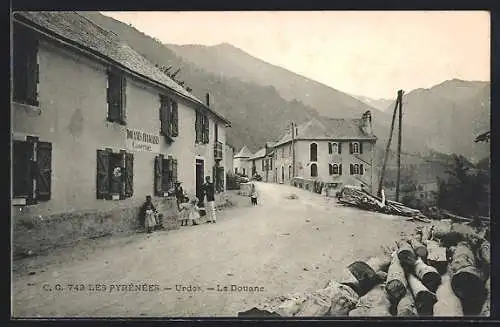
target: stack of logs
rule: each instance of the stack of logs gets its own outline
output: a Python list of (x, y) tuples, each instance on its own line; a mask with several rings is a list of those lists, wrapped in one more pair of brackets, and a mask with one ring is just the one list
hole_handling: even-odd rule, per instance
[(443, 246), (443, 241), (458, 230), (449, 223), (448, 228), (441, 224), (422, 228), (418, 227), (415, 233), (396, 242), (396, 247), (382, 256), (354, 262), (345, 269), (342, 277), (331, 281), (323, 289), (310, 293), (296, 294), (269, 299), (250, 310), (238, 313), (240, 317), (251, 316), (279, 316), (283, 317), (298, 316), (364, 316), (368, 317), (417, 316), (490, 316), (490, 281), (489, 277), (490, 259), (490, 249), (489, 240), (480, 237), (477, 233), (463, 230), (454, 243)]

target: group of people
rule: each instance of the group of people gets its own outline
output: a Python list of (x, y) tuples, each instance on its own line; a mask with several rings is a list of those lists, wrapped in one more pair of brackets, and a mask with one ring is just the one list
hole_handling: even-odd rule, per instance
[[(184, 191), (181, 185), (181, 182), (176, 182), (174, 192), (177, 202), (177, 208), (179, 212), (179, 219), (181, 223), (181, 226), (188, 226), (190, 221), (192, 225), (199, 225), (200, 212), (203, 211), (208, 216), (207, 223), (216, 223), (215, 189), (214, 184), (210, 181), (210, 176), (205, 176), (205, 182), (201, 188), (201, 193), (199, 198), (194, 196), (187, 196)], [(148, 195), (141, 209), (141, 213), (144, 218), (144, 225), (147, 233), (151, 233), (157, 229), (164, 229), (162, 221), (162, 215), (154, 206), (150, 195)], [(204, 199), (206, 199), (206, 209), (204, 205)]]

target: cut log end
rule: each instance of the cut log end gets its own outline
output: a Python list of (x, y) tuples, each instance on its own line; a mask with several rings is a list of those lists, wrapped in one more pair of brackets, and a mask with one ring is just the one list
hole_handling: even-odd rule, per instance
[(434, 305), (437, 301), (437, 299), (435, 295), (430, 292), (420, 292), (416, 294), (415, 299), (415, 304), (417, 311), (420, 316), (431, 316), (433, 315), (433, 311)]
[(474, 299), (480, 298), (485, 292), (484, 282), (482, 278), (479, 270), (473, 267), (467, 267), (470, 269), (463, 269), (454, 274), (451, 282), (453, 291), (461, 300)]
[(441, 283), (441, 277), (438, 272), (429, 271), (422, 278), (422, 282), (431, 292), (435, 293)]
[(392, 302), (396, 304), (406, 295), (407, 291), (406, 287), (405, 286), (401, 281), (395, 279), (393, 280), (392, 280), (387, 283), (385, 288), (387, 293), (388, 294), (391, 301)]

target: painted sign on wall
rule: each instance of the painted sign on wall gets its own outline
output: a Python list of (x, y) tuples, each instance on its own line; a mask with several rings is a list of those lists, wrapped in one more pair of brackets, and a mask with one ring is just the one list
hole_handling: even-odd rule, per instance
[(126, 146), (128, 150), (133, 151), (140, 151), (158, 153), (160, 152), (160, 136), (158, 135), (148, 133), (138, 130), (126, 128)]

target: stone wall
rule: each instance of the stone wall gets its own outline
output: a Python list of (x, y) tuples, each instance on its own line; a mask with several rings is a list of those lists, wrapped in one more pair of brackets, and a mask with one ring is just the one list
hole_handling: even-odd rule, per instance
[[(14, 258), (46, 252), (52, 248), (75, 243), (81, 240), (96, 238), (112, 235), (132, 233), (143, 229), (139, 218), (140, 206), (125, 208), (117, 208), (109, 210), (92, 210), (55, 214), (48, 216), (31, 216), (19, 217), (13, 223), (13, 254)], [(164, 215), (164, 226), (168, 229), (177, 229), (179, 224), (177, 219), (178, 213), (176, 209), (176, 203), (174, 198), (165, 198), (155, 201), (158, 211)]]

